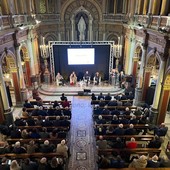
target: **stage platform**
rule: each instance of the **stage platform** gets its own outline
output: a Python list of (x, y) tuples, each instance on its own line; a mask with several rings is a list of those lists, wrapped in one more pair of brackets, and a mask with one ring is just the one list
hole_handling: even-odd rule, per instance
[(62, 86), (58, 86), (54, 84), (48, 85), (44, 84), (43, 83), (41, 87), (39, 87), (39, 93), (43, 95), (54, 96), (61, 96), (62, 93), (65, 93), (65, 95), (70, 96), (82, 95), (88, 96), (94, 93), (98, 96), (101, 91), (105, 96), (108, 93), (110, 93), (112, 97), (113, 96), (119, 93), (123, 93), (124, 91), (124, 89), (122, 89), (117, 86), (113, 86), (109, 84), (104, 84), (104, 83), (101, 85), (93, 85), (91, 84), (87, 86), (81, 86), (78, 84), (74, 86), (68, 85)]

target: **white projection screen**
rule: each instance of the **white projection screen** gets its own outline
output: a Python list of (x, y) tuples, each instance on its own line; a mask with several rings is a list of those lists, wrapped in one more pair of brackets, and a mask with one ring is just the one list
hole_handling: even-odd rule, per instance
[(95, 64), (95, 49), (93, 48), (68, 48), (67, 51), (68, 65), (91, 65)]

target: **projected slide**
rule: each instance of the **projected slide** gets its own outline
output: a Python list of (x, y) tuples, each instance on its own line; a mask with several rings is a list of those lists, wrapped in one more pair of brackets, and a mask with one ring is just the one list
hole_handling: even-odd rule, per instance
[(93, 65), (95, 60), (95, 54), (94, 50), (95, 52), (94, 48), (69, 48), (67, 49), (68, 65)]

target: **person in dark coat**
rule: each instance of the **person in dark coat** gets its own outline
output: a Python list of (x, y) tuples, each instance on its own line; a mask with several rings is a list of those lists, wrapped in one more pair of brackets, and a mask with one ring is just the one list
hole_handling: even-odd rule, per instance
[(26, 121), (29, 127), (30, 126), (35, 126), (35, 123), (34, 118), (33, 118), (30, 116), (29, 116)]
[(149, 148), (160, 148), (162, 143), (163, 142), (161, 138), (156, 135), (154, 139), (150, 141), (150, 143), (148, 145)]
[(110, 164), (110, 168), (125, 168), (125, 161), (123, 160), (122, 159), (120, 155), (117, 155), (116, 159), (112, 159)]
[(1, 161), (0, 168), (0, 170), (10, 170), (10, 167), (7, 163), (8, 159), (5, 157), (3, 157)]
[(42, 157), (38, 164), (38, 170), (49, 170), (49, 165), (47, 161), (47, 158), (43, 157), (43, 159)]
[(53, 108), (60, 107), (59, 103), (56, 101), (54, 101)]
[(98, 97), (98, 100), (102, 100), (100, 99), (104, 100), (104, 97), (101, 91)]
[(66, 99), (67, 99), (67, 98), (63, 92), (60, 98), (62, 102), (63, 101)]
[(44, 111), (42, 106), (40, 106), (38, 111), (38, 115), (45, 116), (47, 116), (47, 112), (45, 110)]
[(125, 131), (123, 128), (123, 124), (119, 124), (117, 128), (114, 130), (114, 134), (117, 135), (124, 135), (124, 131)]
[(22, 165), (22, 170), (37, 170), (38, 168), (38, 164), (37, 163), (32, 161), (28, 158), (27, 158), (25, 159), (24, 160), (24, 161)]
[(135, 128), (134, 130), (134, 126), (135, 125), (131, 124), (130, 123), (129, 128), (125, 129), (125, 133), (123, 134), (128, 135), (136, 135), (137, 133)]
[(34, 106), (27, 100), (25, 100), (25, 102), (23, 106), (23, 107), (28, 108), (34, 108)]
[(43, 145), (42, 143), (40, 146), (40, 151), (44, 153), (48, 153), (53, 152), (54, 148), (54, 145), (51, 145), (48, 140), (45, 140)]
[(14, 122), (15, 126), (26, 126), (26, 121), (21, 118), (17, 117), (16, 116), (16, 120)]
[(158, 159), (158, 156), (156, 155), (155, 154), (152, 158), (147, 161), (147, 167), (150, 168), (156, 168), (160, 167), (161, 163)]
[(112, 147), (115, 148), (121, 149), (125, 148), (125, 143), (120, 139), (122, 138), (117, 137), (115, 143), (114, 141)]
[(109, 93), (105, 96), (105, 100), (108, 102), (105, 103), (109, 103), (109, 101), (113, 98), (109, 95), (111, 94)]
[(155, 127), (154, 130), (154, 134), (158, 136), (165, 136), (168, 130), (168, 126), (167, 128), (164, 123), (160, 123), (162, 124), (158, 127)]
[(19, 154), (26, 153), (26, 149), (25, 148), (21, 146), (20, 142), (19, 141), (15, 143), (14, 147), (12, 152), (16, 154)]

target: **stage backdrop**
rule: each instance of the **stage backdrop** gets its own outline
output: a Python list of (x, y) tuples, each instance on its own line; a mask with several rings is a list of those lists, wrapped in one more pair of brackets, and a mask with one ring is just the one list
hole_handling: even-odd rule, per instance
[[(84, 74), (86, 70), (88, 70), (90, 75), (91, 75), (91, 79), (93, 78), (94, 74), (98, 71), (102, 76), (103, 80), (108, 80), (109, 78), (109, 68), (110, 50), (110, 45), (108, 44), (104, 45), (53, 45), (54, 64), (55, 66), (55, 75), (59, 72), (62, 74), (65, 79), (69, 80), (69, 76), (74, 70), (78, 78), (78, 80), (82, 79)], [(67, 49), (70, 48), (94, 48), (94, 64), (78, 65), (68, 65), (68, 58)]]

